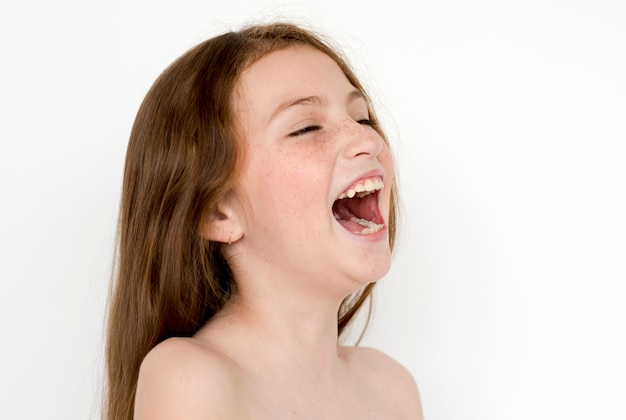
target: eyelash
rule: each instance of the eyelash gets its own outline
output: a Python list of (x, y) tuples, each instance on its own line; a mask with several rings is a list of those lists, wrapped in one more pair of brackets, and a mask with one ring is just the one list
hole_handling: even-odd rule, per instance
[(294, 137), (296, 137), (307, 133), (310, 132), (318, 130), (322, 128), (321, 126), (308, 126), (302, 129), (301, 129), (289, 134), (289, 136)]
[(362, 119), (357, 121), (357, 123), (364, 125), (366, 125), (371, 127), (375, 127), (377, 126), (377, 122), (375, 120), (371, 119)]
[[(302, 129), (301, 129), (289, 134), (289, 136), (294, 137), (300, 136), (313, 131), (317, 131), (323, 127), (319, 126), (315, 125), (316, 126), (308, 126)], [(378, 124), (377, 123), (376, 121), (372, 119), (363, 119), (355, 121), (359, 124), (374, 127)]]

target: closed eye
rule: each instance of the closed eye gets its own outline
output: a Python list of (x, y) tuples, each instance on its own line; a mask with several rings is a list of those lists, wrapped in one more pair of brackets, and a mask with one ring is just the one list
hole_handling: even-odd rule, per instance
[(308, 126), (299, 130), (296, 131), (289, 134), (290, 137), (296, 137), (305, 134), (309, 132), (316, 131), (322, 128), (323, 127), (315, 125), (313, 126)]
[(362, 120), (357, 120), (357, 123), (363, 125), (365, 125), (373, 127), (377, 126), (377, 122), (375, 120), (371, 119), (360, 119)]

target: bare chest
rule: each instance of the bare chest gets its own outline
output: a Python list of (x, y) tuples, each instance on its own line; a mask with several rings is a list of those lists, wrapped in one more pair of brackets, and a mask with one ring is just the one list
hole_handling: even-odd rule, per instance
[(339, 389), (334, 391), (287, 388), (256, 384), (249, 384), (242, 388), (241, 400), (242, 406), (240, 407), (245, 413), (243, 418), (277, 420), (289, 419), (308, 420), (342, 420), (357, 419), (392, 420), (401, 418), (388, 396), (374, 388), (362, 385), (355, 385), (346, 389)]

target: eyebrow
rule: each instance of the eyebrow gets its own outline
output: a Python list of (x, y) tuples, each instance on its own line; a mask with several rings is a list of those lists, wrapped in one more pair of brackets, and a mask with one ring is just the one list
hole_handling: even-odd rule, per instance
[[(269, 119), (271, 121), (279, 114), (289, 108), (300, 105), (319, 104), (323, 102), (322, 98), (318, 96), (309, 96), (307, 97), (298, 98), (294, 99), (290, 99), (280, 104), (272, 113)], [(350, 104), (355, 101), (361, 99), (366, 100), (366, 96), (361, 90), (355, 89), (348, 94), (346, 98), (346, 103)]]

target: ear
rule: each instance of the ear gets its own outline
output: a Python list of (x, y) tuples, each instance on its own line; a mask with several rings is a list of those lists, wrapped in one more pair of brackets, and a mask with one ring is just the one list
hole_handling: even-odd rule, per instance
[(222, 206), (212, 212), (207, 212), (202, 221), (199, 227), (199, 233), (201, 237), (208, 240), (230, 244), (239, 240), (243, 235), (243, 229), (237, 214), (229, 206)]

